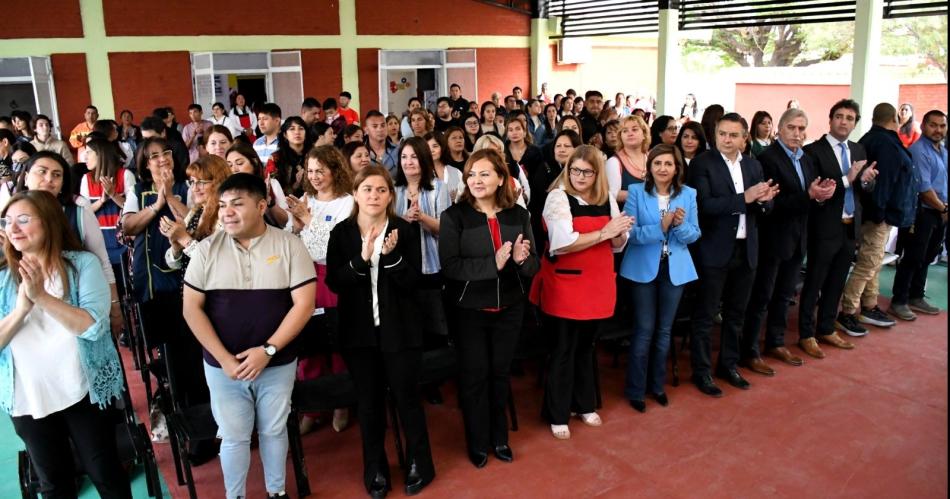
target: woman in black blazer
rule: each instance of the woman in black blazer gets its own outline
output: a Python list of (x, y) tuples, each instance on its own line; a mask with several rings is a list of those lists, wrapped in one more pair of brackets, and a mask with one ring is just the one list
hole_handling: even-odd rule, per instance
[(386, 387), (391, 387), (406, 438), (409, 463), (405, 489), (407, 495), (414, 495), (431, 482), (435, 475), (424, 412), (418, 394), (418, 378), (422, 357), (422, 332), (412, 291), (420, 276), (421, 260), (420, 238), (408, 223), (396, 216), (394, 211), (395, 195), (392, 180), (384, 168), (373, 166), (360, 170), (354, 181), (355, 214), (334, 227), (329, 238), (327, 257), (327, 285), (338, 297), (340, 344), (343, 355), (358, 390), (358, 409), (363, 450), (365, 486), (372, 497), (384, 497), (390, 488), (389, 467), (384, 444), (386, 428)]
[(501, 461), (512, 462), (513, 454), (508, 443), (508, 429), (505, 409), (508, 400), (510, 364), (514, 354), (522, 324), (528, 280), (539, 268), (528, 211), (515, 204), (516, 194), (504, 159), (494, 148), (474, 152), (465, 165), (466, 188), (459, 203), (444, 211), (441, 218), (439, 253), (443, 276), (446, 280), (446, 298), (456, 305), (454, 334), (460, 362), (459, 395), (463, 413), (469, 456), (475, 466), (481, 468), (486, 464), (489, 447)]

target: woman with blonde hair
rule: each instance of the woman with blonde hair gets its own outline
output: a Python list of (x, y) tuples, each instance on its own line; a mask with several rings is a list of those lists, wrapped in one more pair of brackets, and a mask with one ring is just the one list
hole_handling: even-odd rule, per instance
[(168, 268), (186, 270), (190, 256), (197, 246), (199, 242), (221, 228), (218, 218), (218, 200), (217, 187), (232, 173), (226, 161), (217, 155), (211, 154), (200, 157), (186, 168), (187, 183), (190, 187), (192, 206), (181, 220), (165, 216), (159, 220), (159, 231), (168, 239), (171, 245), (166, 251), (165, 258)]
[(627, 197), (627, 190), (629, 185), (643, 182), (647, 171), (646, 162), (647, 154), (650, 149), (651, 140), (650, 129), (644, 120), (638, 116), (632, 115), (621, 120), (621, 125), (619, 133), (619, 147), (606, 164), (607, 178), (611, 193), (616, 197), (618, 203), (624, 203)]
[(551, 425), (552, 434), (559, 439), (570, 438), (568, 421), (572, 412), (578, 414), (582, 421), (589, 426), (599, 426), (603, 423), (595, 410), (595, 386), (592, 348), (600, 321), (613, 316), (616, 294), (613, 253), (621, 253), (634, 222), (633, 218), (622, 214), (608, 187), (602, 153), (595, 146), (581, 145), (576, 148), (546, 199), (542, 220), (549, 236), (540, 271), (533, 281), (530, 298), (542, 311), (546, 330), (554, 334), (553, 349), (550, 356), (542, 413)]

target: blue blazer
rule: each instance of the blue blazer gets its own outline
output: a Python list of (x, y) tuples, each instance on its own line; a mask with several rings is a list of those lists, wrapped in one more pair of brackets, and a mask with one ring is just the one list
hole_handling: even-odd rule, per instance
[(672, 284), (681, 285), (697, 279), (697, 273), (687, 246), (700, 238), (701, 233), (698, 222), (698, 209), (696, 201), (696, 191), (692, 188), (684, 185), (677, 196), (670, 198), (670, 211), (682, 207), (686, 213), (686, 218), (679, 226), (671, 227), (665, 237), (662, 231), (658, 197), (645, 191), (645, 184), (638, 183), (628, 186), (628, 196), (624, 206), (624, 214), (635, 217), (635, 223), (630, 233), (627, 246), (620, 269), (621, 276), (634, 282), (649, 283), (657, 277), (661, 256), (663, 239), (667, 239), (669, 254), (669, 271)]

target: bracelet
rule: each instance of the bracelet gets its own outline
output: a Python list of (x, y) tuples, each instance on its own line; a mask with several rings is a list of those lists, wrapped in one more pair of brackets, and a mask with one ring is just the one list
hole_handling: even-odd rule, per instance
[(120, 302), (120, 300), (116, 299), (111, 301), (111, 304), (119, 304)]

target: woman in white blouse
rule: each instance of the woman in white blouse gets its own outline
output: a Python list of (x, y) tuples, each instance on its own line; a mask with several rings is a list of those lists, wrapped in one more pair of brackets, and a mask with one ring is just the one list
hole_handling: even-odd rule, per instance
[[(305, 158), (306, 180), (303, 184), (305, 193), (302, 199), (291, 196), (287, 196), (294, 232), (299, 233), (313, 260), (318, 279), (313, 316), (301, 334), (304, 339), (304, 353), (311, 356), (302, 355), (298, 363), (298, 380), (314, 379), (324, 374), (345, 372), (346, 368), (339, 354), (333, 353), (327, 366), (325, 351), (329, 346), (336, 344), (337, 324), (337, 297), (326, 285), (327, 268), (326, 263), (327, 247), (331, 231), (336, 224), (350, 216), (353, 211), (352, 182), (348, 160), (333, 145), (323, 145), (312, 148)], [(338, 433), (348, 425), (348, 409), (339, 408), (334, 411), (332, 426)], [(300, 425), (301, 434), (311, 431), (316, 421), (315, 415), (304, 413)]]
[(577, 413), (585, 424), (598, 427), (603, 423), (595, 410), (595, 389), (593, 359), (594, 339), (600, 320), (613, 316), (616, 294), (613, 253), (622, 251), (634, 220), (621, 214), (614, 198), (609, 192), (602, 153), (590, 144), (577, 147), (559, 177), (559, 186), (550, 191), (544, 205), (543, 216), (549, 242), (544, 251), (540, 271), (533, 280), (530, 298), (543, 312), (547, 331), (554, 335), (544, 396), (543, 415), (550, 423), (552, 434), (559, 439), (570, 439), (568, 423), (571, 413)]
[(459, 197), (464, 190), (465, 185), (462, 179), (462, 174), (460, 169), (445, 164), (442, 160), (442, 152), (447, 148), (444, 137), (440, 132), (429, 132), (423, 137), (428, 145), (433, 161), (435, 176), (444, 183), (448, 189), (450, 198), (453, 203), (457, 201)]
[(214, 125), (220, 125), (226, 127), (230, 133), (231, 137), (235, 137), (243, 133), (241, 125), (237, 117), (229, 114), (222, 103), (217, 102), (212, 105), (212, 115), (209, 120)]

